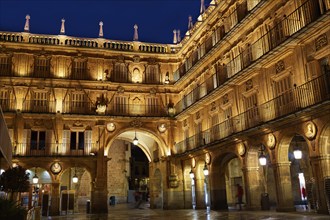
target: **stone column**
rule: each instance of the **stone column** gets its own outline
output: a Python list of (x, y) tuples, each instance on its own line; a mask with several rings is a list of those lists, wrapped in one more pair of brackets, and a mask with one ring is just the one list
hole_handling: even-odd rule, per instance
[(261, 208), (260, 197), (262, 193), (261, 181), (260, 176), (259, 167), (248, 167), (242, 169), (245, 181), (245, 190), (246, 204), (246, 209), (249, 210), (260, 210)]
[(274, 173), (275, 181), (277, 192), (277, 198), (278, 202), (277, 207), (277, 211), (285, 212), (290, 211), (295, 211), (292, 192), (291, 177), (290, 166), (290, 162), (280, 162), (282, 163), (277, 163), (273, 165), (274, 169)]
[(310, 160), (315, 180), (316, 194), (316, 198), (317, 212), (321, 214), (329, 214), (328, 208), (327, 206), (325, 186), (325, 177), (329, 177), (330, 175), (330, 156), (323, 156), (319, 157), (311, 157)]
[(95, 179), (92, 185), (91, 200), (91, 212), (94, 213), (107, 213), (108, 211), (108, 200), (107, 179), (107, 158), (104, 154), (105, 144), (105, 127), (102, 125), (98, 125), (99, 137), (99, 148), (97, 156), (97, 163), (95, 173)]
[(60, 183), (58, 182), (54, 182), (52, 183), (51, 192), (51, 201), (50, 208), (49, 212), (51, 216), (61, 215), (60, 214), (60, 191), (59, 187)]

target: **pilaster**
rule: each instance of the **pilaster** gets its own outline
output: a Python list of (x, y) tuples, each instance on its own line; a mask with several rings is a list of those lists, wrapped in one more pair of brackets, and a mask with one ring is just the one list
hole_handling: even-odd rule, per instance
[(60, 215), (60, 197), (60, 192), (59, 188), (60, 184), (59, 182), (54, 182), (52, 183), (51, 192), (51, 204), (49, 212), (51, 216), (55, 216)]
[(249, 167), (247, 168), (243, 168), (242, 171), (244, 176), (245, 182), (245, 187), (246, 205), (246, 209), (249, 210), (260, 210), (261, 208), (260, 197), (262, 193), (262, 188), (260, 187), (260, 183), (261, 181), (260, 176), (259, 167)]
[(277, 198), (278, 202), (277, 207), (277, 211), (285, 212), (288, 211), (295, 211), (295, 210), (292, 193), (291, 177), (290, 166), (290, 162), (283, 162), (279, 163), (273, 164), (274, 169), (275, 181), (277, 192)]
[[(320, 157), (314, 157), (310, 158), (310, 160), (315, 180), (316, 194), (317, 212), (321, 214), (329, 214), (330, 207), (328, 209), (327, 204), (326, 197), (327, 193), (325, 190), (325, 177), (329, 178), (330, 176), (330, 156), (322, 156)], [(329, 202), (328, 200), (329, 204), (330, 205), (330, 200)]]

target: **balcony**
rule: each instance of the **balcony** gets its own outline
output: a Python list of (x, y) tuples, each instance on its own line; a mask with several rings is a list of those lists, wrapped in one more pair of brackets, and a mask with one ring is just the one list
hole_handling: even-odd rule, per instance
[(33, 113), (55, 113), (55, 109), (56, 103), (55, 101), (39, 100), (24, 100), (23, 103), (23, 107), (22, 112)]
[(287, 92), (269, 101), (248, 110), (238, 115), (231, 117), (224, 121), (212, 127), (186, 139), (180, 142), (176, 143), (175, 147), (178, 153), (181, 153), (208, 145), (230, 136), (230, 135), (244, 131), (265, 123), (295, 113), (313, 106), (330, 100), (330, 73), (327, 73)]
[(70, 157), (78, 157), (95, 156), (97, 153), (98, 145), (94, 143), (85, 143), (83, 149), (70, 149), (70, 143), (45, 143), (37, 145), (33, 145), (33, 146), (29, 143), (18, 143), (13, 147), (13, 151), (12, 153), (13, 157), (48, 157), (46, 156), (53, 157), (57, 157), (61, 156)]
[[(282, 21), (251, 45), (239, 55), (234, 58), (221, 69), (221, 71), (218, 71), (204, 82), (188, 94), (175, 105), (176, 112), (179, 114), (187, 108), (192, 105), (205, 96), (209, 94), (214, 90), (222, 86), (226, 82), (228, 81), (237, 74), (245, 69), (265, 55), (279, 46), (300, 30), (307, 26), (309, 24), (321, 17), (321, 13), (316, 2), (309, 0), (289, 15), (285, 17)], [(298, 19), (301, 13), (304, 13), (304, 19)]]

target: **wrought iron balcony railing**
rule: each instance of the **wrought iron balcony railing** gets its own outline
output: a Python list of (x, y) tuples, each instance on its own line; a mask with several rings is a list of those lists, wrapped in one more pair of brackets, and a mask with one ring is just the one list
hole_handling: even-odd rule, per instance
[[(216, 73), (185, 96), (175, 105), (176, 112), (177, 114), (183, 111), (190, 106), (222, 85), (232, 77), (249, 66), (253, 63), (272, 50), (279, 46), (293, 35), (314, 21), (321, 17), (321, 12), (316, 1), (308, 0), (293, 12), (287, 16), (273, 28), (255, 42), (248, 48), (234, 58), (226, 65), (222, 68), (218, 69)], [(302, 17), (305, 19), (297, 19)]]
[(176, 146), (177, 153), (182, 153), (188, 150), (192, 150), (196, 148), (204, 146), (213, 142), (218, 141), (231, 135), (254, 127), (269, 121), (274, 120), (299, 111), (320, 103), (330, 100), (330, 73), (327, 73), (287, 92), (273, 99), (246, 111), (238, 115), (231, 117), (224, 121), (198, 134), (192, 136), (180, 142), (176, 143), (175, 148)]
[(78, 148), (72, 149), (70, 147), (70, 143), (40, 143), (36, 144), (26, 143), (18, 143), (17, 145), (13, 144), (13, 154), (12, 152), (13, 157), (22, 157), (31, 156), (38, 157), (38, 156), (42, 157), (47, 156), (95, 156), (97, 153), (98, 145), (94, 143), (84, 143), (82, 148), (76, 147)]

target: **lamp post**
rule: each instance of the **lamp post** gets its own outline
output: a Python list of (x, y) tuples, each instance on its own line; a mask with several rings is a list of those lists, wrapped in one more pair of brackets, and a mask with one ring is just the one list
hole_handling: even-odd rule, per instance
[(270, 209), (269, 200), (269, 196), (267, 192), (268, 192), (267, 187), (267, 165), (267, 158), (265, 154), (264, 153), (265, 148), (264, 145), (261, 145), (261, 148), (259, 158), (259, 162), (262, 167), (263, 174), (264, 188), (265, 189), (264, 193), (261, 194), (261, 209), (264, 210), (268, 210)]
[(195, 211), (196, 208), (196, 202), (195, 187), (195, 180), (194, 178), (195, 176), (192, 170), (191, 170), (189, 174), (189, 175), (191, 179), (191, 183), (192, 197), (192, 206)]
[(37, 174), (37, 168), (35, 168), (35, 174), (33, 178), (32, 179), (33, 184), (37, 184), (39, 180)]
[(293, 152), (295, 160), (296, 159), (301, 159), (302, 157), (302, 152), (300, 148), (298, 147), (297, 142), (297, 136), (295, 136), (295, 146)]
[(133, 140), (133, 144), (135, 145), (138, 145), (139, 142), (136, 136), (136, 130), (135, 132), (135, 136)]
[(75, 168), (75, 172), (73, 177), (72, 180), (73, 183), (77, 183), (78, 182), (78, 178), (76, 174), (76, 166)]
[(209, 172), (206, 161), (203, 169), (203, 173), (205, 178), (204, 179), (204, 184), (205, 198), (205, 202), (206, 208), (208, 215), (210, 212), (210, 207), (211, 203), (210, 199), (209, 182), (208, 180)]

